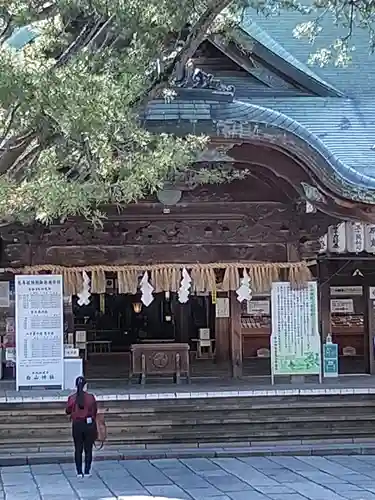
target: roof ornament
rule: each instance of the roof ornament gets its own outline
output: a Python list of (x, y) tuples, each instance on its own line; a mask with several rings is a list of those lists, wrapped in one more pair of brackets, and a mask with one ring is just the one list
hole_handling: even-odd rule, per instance
[(183, 69), (181, 79), (175, 82), (177, 88), (196, 89), (205, 89), (218, 92), (228, 93), (234, 95), (236, 86), (223, 84), (219, 79), (197, 67), (192, 59), (189, 59)]
[(316, 213), (316, 208), (313, 204), (308, 201), (306, 201), (305, 210), (306, 213)]
[(307, 199), (314, 204), (314, 202), (322, 203), (326, 203), (326, 200), (322, 193), (315, 187), (307, 183), (301, 181), (301, 185), (304, 191), (304, 193)]

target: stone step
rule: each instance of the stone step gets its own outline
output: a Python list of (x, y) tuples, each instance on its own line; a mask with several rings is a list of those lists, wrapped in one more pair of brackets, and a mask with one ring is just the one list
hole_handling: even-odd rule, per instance
[[(101, 410), (105, 410), (108, 433), (108, 442), (117, 446), (125, 445), (140, 446), (149, 444), (172, 446), (178, 443), (214, 443), (219, 440), (227, 443), (236, 442), (245, 442), (282, 441), (286, 439), (301, 442), (308, 439), (324, 440), (357, 438), (362, 439), (375, 439), (375, 402), (372, 395), (320, 396), (287, 396), (212, 398), (203, 398), (167, 400), (158, 399), (138, 401), (106, 401), (100, 403)], [(0, 427), (0, 442), (3, 447), (30, 448), (47, 446), (68, 445), (71, 440), (71, 430), (69, 421), (64, 412), (64, 403), (35, 402), (22, 404), (18, 403), (4, 403), (0, 405), (1, 414)]]
[[(159, 425), (159, 422), (182, 425), (194, 425), (198, 423), (215, 424), (259, 424), (276, 422), (281, 423), (301, 423), (334, 421), (338, 422), (347, 421), (363, 422), (375, 420), (375, 411), (366, 412), (362, 410), (358, 413), (358, 408), (352, 412), (343, 412), (339, 410), (335, 412), (315, 411), (304, 411), (300, 412), (287, 410), (268, 412), (261, 411), (255, 412), (247, 410), (233, 410), (227, 409), (220, 411), (207, 411), (193, 408), (189, 410), (170, 412), (154, 412), (147, 414), (134, 412), (129, 414), (127, 410), (114, 412), (110, 411), (103, 413), (108, 425), (114, 423), (130, 425), (136, 427)], [(35, 414), (23, 412), (7, 416), (1, 413), (0, 429), (15, 425), (22, 427), (36, 423), (40, 426), (45, 424), (58, 426), (66, 423), (68, 419), (62, 408), (59, 413), (41, 413)]]
[[(233, 397), (202, 397), (176, 398), (172, 400), (167, 397), (163, 398), (162, 394), (158, 398), (151, 393), (149, 398), (135, 399), (129, 400), (123, 399), (100, 401), (99, 408), (108, 409), (112, 412), (125, 410), (129, 413), (145, 413), (163, 411), (167, 410), (172, 413), (179, 410), (192, 408), (210, 410), (234, 409), (245, 410), (288, 410), (292, 408), (308, 411), (325, 408), (328, 412), (336, 408), (343, 409), (343, 400), (345, 400), (345, 412), (355, 410), (360, 404), (364, 411), (372, 411), (375, 407), (375, 400), (372, 395), (352, 395), (297, 396)], [(24, 401), (0, 403), (0, 408), (2, 415), (15, 415), (20, 411), (26, 410), (32, 414), (37, 413), (44, 414), (47, 403), (50, 413), (61, 413), (65, 403), (57, 401), (53, 402), (37, 400), (33, 402)]]

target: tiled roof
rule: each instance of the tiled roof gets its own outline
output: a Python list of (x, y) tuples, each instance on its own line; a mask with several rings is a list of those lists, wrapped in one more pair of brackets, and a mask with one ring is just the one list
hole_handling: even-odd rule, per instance
[(350, 43), (356, 48), (352, 53), (352, 62), (345, 68), (337, 67), (331, 64), (323, 68), (307, 65), (309, 54), (320, 48), (327, 48), (334, 40), (347, 34), (344, 28), (335, 26), (332, 18), (328, 13), (322, 22), (323, 30), (318, 36), (315, 45), (293, 37), (293, 29), (300, 23), (314, 19), (315, 15), (305, 15), (295, 12), (283, 11), (280, 15), (260, 16), (252, 9), (245, 18), (242, 28), (253, 38), (313, 79), (319, 79), (342, 92), (346, 97), (323, 98), (306, 96), (269, 98), (265, 96), (244, 97), (252, 103), (281, 113), (296, 121), (323, 143), (337, 161), (346, 167), (339, 172), (356, 185), (373, 189), (375, 184), (375, 56), (369, 53), (369, 35), (367, 31), (359, 28), (354, 28)]
[[(187, 102), (178, 99), (168, 104), (161, 101), (151, 102), (145, 117), (149, 126), (160, 125), (163, 121), (188, 122), (192, 123), (191, 132), (197, 122), (206, 122), (207, 130), (212, 129), (212, 123), (224, 121), (257, 124), (273, 127), (281, 132), (288, 132), (296, 138), (305, 142), (325, 159), (327, 171), (316, 173), (334, 184), (333, 189), (354, 199), (375, 202), (375, 150), (372, 150), (372, 135), (364, 132), (363, 117), (350, 99), (301, 97), (299, 98), (255, 98), (251, 100), (230, 102), (198, 101)], [(187, 132), (185, 123), (183, 130)]]
[(17, 50), (22, 49), (26, 45), (36, 38), (39, 34), (32, 28), (27, 26), (18, 29), (14, 31), (12, 35), (6, 41), (9, 46)]
[(323, 29), (312, 46), (306, 39), (299, 40), (293, 36), (293, 29), (300, 23), (314, 19), (315, 15), (303, 15), (297, 12), (283, 11), (280, 15), (260, 16), (252, 9), (245, 18), (243, 29), (252, 34), (254, 22), (273, 40), (276, 46), (280, 46), (294, 58), (295, 64), (305, 68), (310, 75), (312, 73), (352, 97), (362, 96), (368, 94), (375, 95), (375, 55), (371, 55), (369, 49), (369, 35), (367, 30), (354, 27), (350, 43), (356, 48), (352, 53), (352, 62), (347, 68), (336, 67), (332, 65), (322, 68), (315, 66), (308, 68), (306, 64), (310, 54), (320, 48), (327, 48), (334, 40), (347, 34), (346, 29), (335, 26), (331, 16), (328, 12), (322, 22)]
[(266, 48), (278, 56), (286, 61), (297, 69), (305, 73), (313, 79), (336, 90), (335, 86), (330, 84), (305, 64), (299, 60), (286, 50), (284, 46), (274, 39), (251, 18), (252, 17), (247, 16), (242, 26), (245, 32)]
[(375, 185), (375, 150), (373, 146), (375, 142), (375, 101), (369, 97), (365, 98), (359, 103), (349, 99), (308, 97), (294, 98), (282, 98), (259, 99), (255, 98), (251, 100), (252, 103), (278, 111), (288, 116), (302, 125), (324, 143), (334, 156), (348, 166), (357, 171), (356, 182), (369, 187)]

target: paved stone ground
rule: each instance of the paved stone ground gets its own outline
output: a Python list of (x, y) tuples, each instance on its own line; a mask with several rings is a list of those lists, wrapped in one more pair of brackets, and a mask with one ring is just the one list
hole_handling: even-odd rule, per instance
[(322, 457), (313, 456), (299, 457), (268, 457), (205, 459), (170, 459), (147, 461), (99, 462), (94, 465), (94, 472), (92, 478), (76, 479), (72, 465), (43, 465), (3, 468), (1, 472), (1, 500), (197, 500), (375, 500), (375, 456), (335, 456)]

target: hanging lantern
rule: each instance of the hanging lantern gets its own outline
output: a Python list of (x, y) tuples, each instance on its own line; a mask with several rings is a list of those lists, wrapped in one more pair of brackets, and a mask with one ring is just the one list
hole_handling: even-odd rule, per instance
[(341, 224), (330, 226), (328, 232), (328, 251), (331, 253), (344, 253), (346, 250), (346, 230), (345, 223), (341, 223)]
[(365, 224), (364, 231), (364, 243), (365, 251), (369, 253), (375, 254), (375, 225), (371, 224)]
[(166, 206), (174, 206), (180, 201), (182, 194), (181, 190), (177, 189), (170, 188), (168, 189), (164, 189), (160, 190), (156, 193), (158, 198), (159, 202)]
[(140, 302), (134, 302), (132, 305), (133, 309), (136, 314), (139, 314), (141, 312), (142, 308), (142, 303)]
[(351, 253), (359, 253), (364, 251), (364, 225), (360, 222), (346, 222), (346, 243), (347, 251)]
[(326, 234), (319, 238), (320, 248), (319, 253), (323, 253), (327, 252), (328, 246), (328, 234)]

